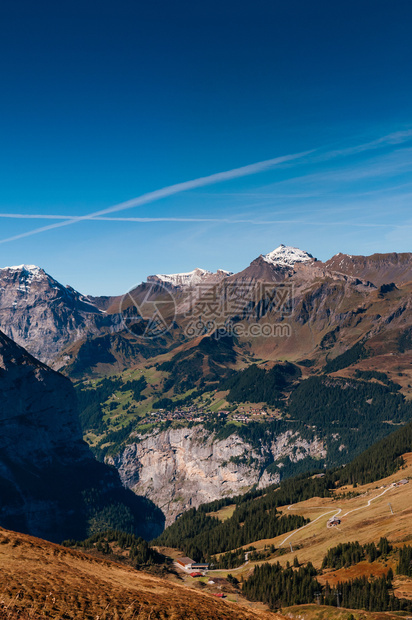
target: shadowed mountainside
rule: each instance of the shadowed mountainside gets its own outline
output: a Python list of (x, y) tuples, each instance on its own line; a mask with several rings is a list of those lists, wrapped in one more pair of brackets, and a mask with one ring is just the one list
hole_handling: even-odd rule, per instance
[(82, 439), (74, 390), (70, 381), (38, 361), (0, 332), (0, 426), (0, 488), (1, 492), (0, 525), (58, 541), (70, 537), (80, 537), (118, 519), (127, 529), (150, 538), (155, 531), (161, 531), (164, 522), (162, 513), (147, 500), (136, 496), (122, 488), (117, 472), (112, 468), (97, 462)]

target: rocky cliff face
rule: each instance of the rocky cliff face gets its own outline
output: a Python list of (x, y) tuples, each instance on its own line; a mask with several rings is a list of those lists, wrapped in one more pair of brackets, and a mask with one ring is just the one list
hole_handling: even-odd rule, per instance
[(13, 340), (24, 347), (34, 356), (44, 362), (50, 363), (67, 344), (88, 334), (99, 334), (102, 329), (115, 329), (116, 316), (109, 317), (86, 298), (70, 287), (65, 287), (38, 267), (30, 265), (21, 265), (16, 267), (7, 267), (0, 270), (0, 329)]
[(278, 460), (288, 456), (295, 462), (308, 456), (323, 458), (326, 454), (323, 443), (317, 440), (309, 442), (289, 431), (273, 439), (268, 445), (257, 450), (236, 435), (219, 440), (214, 433), (209, 432), (201, 425), (190, 428), (170, 429), (154, 433), (149, 436), (140, 436), (136, 442), (129, 445), (117, 456), (108, 461), (118, 469), (123, 484), (137, 493), (146, 496), (159, 506), (166, 516), (166, 526), (174, 521), (177, 516), (185, 510), (216, 499), (245, 492), (254, 485), (265, 486), (279, 481), (280, 477), (278, 473), (270, 473), (264, 469), (269, 460)]
[(373, 282), (375, 286), (379, 286), (393, 282), (400, 285), (410, 282), (412, 279), (412, 253), (400, 253), (374, 254), (370, 256), (355, 256), (339, 253), (327, 261), (325, 265), (329, 270), (350, 275)]
[(77, 415), (75, 395), (70, 381), (42, 364), (0, 332), (0, 526), (29, 533), (51, 540), (59, 540), (70, 537), (80, 537), (87, 533), (88, 522), (92, 519), (98, 520), (110, 507), (122, 505), (131, 519), (140, 520), (142, 532), (149, 536), (162, 530), (162, 516), (158, 510), (150, 510), (150, 504), (127, 493), (121, 486), (117, 473), (95, 461), (88, 447), (83, 441)]

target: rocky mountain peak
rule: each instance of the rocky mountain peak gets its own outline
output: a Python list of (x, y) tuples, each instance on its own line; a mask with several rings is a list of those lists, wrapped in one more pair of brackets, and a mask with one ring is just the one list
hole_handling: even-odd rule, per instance
[(42, 269), (34, 265), (20, 265), (0, 268), (0, 328), (5, 334), (24, 347), (37, 358), (45, 362), (50, 362), (61, 349), (66, 344), (85, 329), (97, 331), (97, 323), (101, 323), (102, 311), (93, 304), (89, 299), (70, 287), (65, 287)]
[(294, 247), (282, 244), (266, 255), (262, 255), (263, 260), (275, 266), (286, 267), (292, 268), (297, 263), (306, 263), (311, 261), (315, 258), (307, 252)]
[(23, 265), (13, 266), (8, 266), (1, 268), (0, 267), (0, 271), (8, 270), (9, 271), (17, 271), (24, 272), (30, 274), (36, 275), (40, 273), (45, 273), (43, 269), (35, 265), (31, 265), (21, 264)]
[(53, 280), (43, 269), (35, 265), (27, 265), (23, 264), (18, 266), (8, 266), (0, 269), (0, 281), (3, 285), (7, 283), (20, 283), (20, 291), (26, 291), (29, 286), (34, 282), (48, 281), (48, 279)]

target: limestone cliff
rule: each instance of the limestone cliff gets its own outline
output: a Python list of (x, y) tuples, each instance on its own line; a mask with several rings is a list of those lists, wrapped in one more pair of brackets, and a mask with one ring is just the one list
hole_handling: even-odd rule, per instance
[(283, 433), (258, 450), (235, 434), (223, 439), (218, 439), (215, 434), (208, 431), (200, 424), (191, 428), (168, 429), (148, 435), (136, 436), (136, 441), (126, 446), (122, 452), (108, 461), (118, 469), (123, 484), (135, 492), (152, 500), (166, 514), (166, 526), (185, 510), (216, 499), (245, 492), (254, 485), (265, 486), (279, 481), (279, 473), (269, 473), (265, 468), (270, 461), (276, 461), (288, 456), (295, 462), (308, 456), (323, 458), (326, 453), (322, 442), (316, 439), (310, 442), (302, 439), (290, 431)]

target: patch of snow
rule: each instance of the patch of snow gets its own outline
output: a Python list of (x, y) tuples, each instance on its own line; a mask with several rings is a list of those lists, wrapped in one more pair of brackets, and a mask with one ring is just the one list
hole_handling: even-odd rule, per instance
[(41, 276), (45, 274), (44, 270), (39, 267), (35, 265), (27, 265), (23, 264), (18, 266), (7, 266), (0, 269), (0, 271), (10, 271), (17, 272), (15, 271), (26, 273), (34, 277), (42, 275)]
[(44, 270), (35, 265), (24, 265), (23, 265), (0, 268), (0, 274), (5, 281), (11, 279), (16, 280), (16, 276), (18, 279), (19, 285), (16, 289), (21, 292), (27, 293), (33, 281), (40, 281), (48, 277)]
[(192, 271), (173, 274), (157, 274), (154, 276), (149, 276), (147, 281), (151, 281), (154, 278), (171, 285), (176, 286), (192, 286), (214, 278), (212, 276), (222, 276), (226, 277), (233, 274), (232, 272), (219, 269), (215, 274), (212, 272), (201, 268), (197, 268)]

